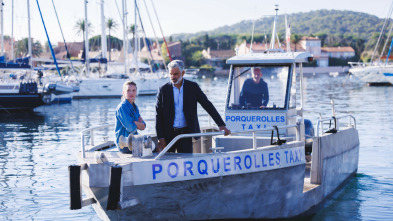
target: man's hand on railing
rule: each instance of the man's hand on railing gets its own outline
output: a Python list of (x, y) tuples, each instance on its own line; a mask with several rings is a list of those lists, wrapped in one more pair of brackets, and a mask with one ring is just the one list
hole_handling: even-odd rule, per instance
[(226, 136), (230, 134), (232, 132), (230, 130), (225, 127), (227, 126), (220, 126), (219, 129), (220, 131), (224, 131), (225, 132), (224, 135)]
[(167, 146), (166, 142), (164, 138), (162, 138), (158, 140), (158, 144), (157, 151), (160, 152)]

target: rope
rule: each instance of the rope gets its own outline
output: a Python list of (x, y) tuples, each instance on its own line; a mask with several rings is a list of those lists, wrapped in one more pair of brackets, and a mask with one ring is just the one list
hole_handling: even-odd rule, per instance
[[(158, 40), (153, 24), (151, 19), (150, 14), (148, 10), (147, 5), (145, 0), (143, 0), (145, 7), (150, 23), (152, 27), (155, 38), (155, 41), (157, 45), (157, 49), (159, 53), (160, 55), (161, 53), (161, 48), (159, 43)], [(163, 63), (166, 71), (168, 71), (167, 66), (164, 59), (163, 58)], [(157, 63), (158, 69), (160, 69), (159, 65)]]
[(53, 0), (52, 0), (52, 4), (55, 12), (58, 23), (60, 29), (64, 44), (65, 44), (65, 48), (67, 53), (67, 57), (69, 60), (71, 64), (71, 69), (72, 67), (73, 73), (75, 71), (72, 61), (70, 58), (70, 54), (65, 40), (61, 25), (60, 24), (60, 23), (57, 12), (55, 5)]
[(167, 50), (168, 55), (170, 59), (171, 62), (172, 60), (172, 58), (170, 52), (168, 48), (168, 44), (167, 43), (163, 32), (162, 29), (161, 25), (159, 21), (155, 7), (153, 1), (151, 0), (151, 3), (153, 7), (153, 9), (155, 13), (155, 15), (157, 19), (157, 21), (159, 25), (162, 36)]
[[(142, 30), (144, 34), (144, 38), (143, 39), (148, 49), (149, 53), (151, 57), (151, 60), (153, 60), (153, 57), (150, 49), (150, 45), (148, 41), (146, 41), (146, 32), (145, 32), (141, 17), (140, 13), (139, 8), (136, 2), (135, 1), (135, 6), (138, 12), (138, 16), (140, 21)], [(153, 72), (152, 67), (150, 60), (148, 60), (151, 71), (152, 72)]]
[(388, 19), (391, 15), (392, 14), (393, 2), (392, 1), (388, 14), (388, 16), (385, 20), (383, 24), (383, 25), (380, 35), (378, 39), (372, 55), (370, 62), (372, 63), (377, 50), (381, 39)]

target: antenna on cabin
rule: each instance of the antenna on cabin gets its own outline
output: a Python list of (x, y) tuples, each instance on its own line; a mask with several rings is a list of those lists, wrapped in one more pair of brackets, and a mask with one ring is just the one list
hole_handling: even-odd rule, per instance
[(254, 19), (253, 24), (252, 32), (251, 41), (250, 49), (250, 53), (253, 53), (252, 47), (253, 45), (253, 37), (254, 33), (255, 23), (256, 19)]
[(256, 16), (256, 12), (255, 14), (255, 17), (253, 22), (252, 31), (251, 40), (250, 49), (250, 53), (253, 53), (252, 47), (253, 45), (253, 39), (255, 27)]
[(288, 25), (287, 20), (287, 16), (285, 13), (285, 32), (286, 40), (287, 52), (290, 52), (291, 51), (290, 46), (290, 25)]
[(278, 13), (278, 6), (276, 3), (275, 7), (276, 7), (275, 9), (276, 13), (275, 15), (273, 27), (273, 31), (271, 39), (271, 44), (270, 49), (274, 49), (275, 47), (276, 30), (276, 25)]

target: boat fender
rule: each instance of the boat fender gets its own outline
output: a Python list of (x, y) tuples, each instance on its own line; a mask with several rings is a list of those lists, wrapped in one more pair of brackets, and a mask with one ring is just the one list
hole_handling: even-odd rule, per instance
[(315, 134), (314, 128), (312, 123), (311, 120), (307, 119), (304, 119), (305, 131), (305, 145), (306, 155), (307, 155), (311, 154), (312, 150), (313, 139)]
[(311, 120), (307, 119), (304, 119), (305, 131), (306, 138), (313, 138), (314, 136), (314, 128), (312, 123)]
[(70, 209), (72, 210), (81, 209), (82, 207), (81, 184), (80, 186), (80, 176), (81, 166), (79, 165), (70, 165), (68, 169), (69, 169), (70, 193)]
[(273, 141), (274, 130), (272, 130), (271, 139), (271, 145), (281, 145), (287, 142), (285, 141), (287, 140), (281, 140), (279, 136), (279, 131), (277, 126), (276, 125), (272, 126), (274, 127), (277, 133), (277, 140), (278, 141), (274, 142)]
[(120, 199), (120, 193), (122, 169), (122, 167), (118, 166), (112, 166), (111, 168), (110, 181), (109, 189), (107, 206), (107, 210), (114, 210), (118, 209), (119, 206), (118, 206)]
[(331, 121), (330, 119), (329, 126), (329, 130), (324, 133), (337, 133), (337, 129), (335, 128), (337, 128), (337, 124), (336, 119), (333, 115), (332, 118), (334, 121), (334, 128), (331, 128)]

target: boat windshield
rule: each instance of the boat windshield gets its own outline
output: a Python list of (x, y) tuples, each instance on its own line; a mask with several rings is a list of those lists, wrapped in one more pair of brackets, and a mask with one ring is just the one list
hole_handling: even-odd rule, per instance
[[(262, 109), (287, 109), (287, 104), (289, 101), (289, 96), (287, 96), (287, 92), (289, 81), (291, 66), (287, 65), (285, 66), (234, 66), (231, 73), (229, 97), (228, 96), (227, 108), (236, 110), (243, 109), (251, 110)], [(294, 99), (295, 96), (290, 96)], [(293, 104), (294, 100), (291, 101)]]

